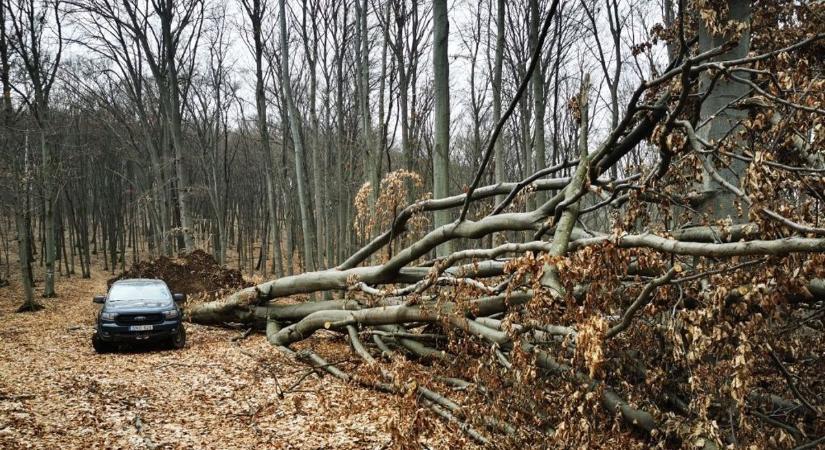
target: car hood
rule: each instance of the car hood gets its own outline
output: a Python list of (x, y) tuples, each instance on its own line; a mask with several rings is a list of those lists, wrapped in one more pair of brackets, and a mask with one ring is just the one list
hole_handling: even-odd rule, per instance
[(139, 311), (143, 312), (148, 311), (162, 311), (174, 308), (174, 303), (169, 301), (147, 300), (130, 300), (110, 303), (108, 301), (103, 309), (109, 312), (118, 312)]

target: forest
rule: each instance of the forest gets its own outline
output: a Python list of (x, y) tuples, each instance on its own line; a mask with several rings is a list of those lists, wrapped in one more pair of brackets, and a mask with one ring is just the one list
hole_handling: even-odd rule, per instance
[[(221, 270), (238, 270), (242, 280), (200, 289), (185, 304), (186, 323), (202, 341), (190, 341), (191, 367), (240, 366), (219, 350), (209, 351), (205, 343), (220, 339), (245, 356), (236, 377), (258, 378), (257, 371), (300, 366), (306, 373), (290, 389), (276, 383), (268, 388), (276, 405), (312, 374), (392, 411), (391, 420), (363, 419), (387, 441), (382, 448), (818, 448), (825, 445), (825, 3), (821, 0), (0, 0), (0, 373), (17, 383), (38, 375), (13, 354), (35, 341), (19, 341), (38, 321), (61, 320), (60, 329), (78, 333), (84, 366), (166, 357), (142, 353), (93, 357), (85, 340), (91, 334), (91, 294), (106, 290), (105, 279), (148, 265), (193, 260), (205, 252)], [(53, 445), (6, 435), (39, 397), (0, 380), (0, 445), (50, 448)], [(174, 441), (159, 444), (144, 435), (126, 447), (181, 448), (212, 446), (246, 448), (273, 441)], [(315, 429), (299, 448), (343, 448)], [(49, 346), (31, 352), (27, 357), (46, 364)], [(318, 400), (313, 409), (352, 407)], [(130, 422), (142, 434), (141, 416)], [(184, 278), (207, 277), (193, 269)]]

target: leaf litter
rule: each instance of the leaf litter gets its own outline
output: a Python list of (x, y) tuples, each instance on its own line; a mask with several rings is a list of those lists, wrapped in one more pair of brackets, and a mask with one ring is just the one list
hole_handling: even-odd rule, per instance
[[(309, 372), (308, 366), (276, 351), (259, 333), (233, 343), (232, 339), (241, 332), (186, 323), (188, 342), (184, 349), (177, 351), (155, 348), (124, 349), (117, 353), (97, 355), (90, 344), (98, 306), (92, 303), (92, 296), (106, 291), (108, 273), (93, 270), (92, 279), (62, 278), (57, 285), (58, 299), (44, 299), (45, 309), (35, 313), (14, 313), (23, 295), (17, 282), (0, 289), (0, 449), (98, 448), (151, 449), (201, 448), (208, 449), (238, 449), (260, 447), (279, 449), (352, 449), (393, 447), (394, 435), (418, 418), (418, 412), (408, 418), (409, 405), (396, 398)], [(333, 362), (350, 353), (345, 342), (329, 333), (321, 334), (295, 347), (310, 347)], [(456, 444), (445, 440), (456, 432), (437, 420), (421, 438), (429, 448), (447, 448)], [(279, 396), (283, 389), (295, 385), (289, 393)]]

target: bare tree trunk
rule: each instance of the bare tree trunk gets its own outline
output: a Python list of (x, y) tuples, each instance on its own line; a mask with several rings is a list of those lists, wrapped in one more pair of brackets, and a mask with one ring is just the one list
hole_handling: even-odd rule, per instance
[[(273, 258), (272, 267), (273, 273), (277, 276), (284, 276), (284, 267), (281, 244), (282, 242), (282, 235), (280, 218), (278, 215), (278, 205), (276, 193), (278, 191), (274, 191), (272, 196), (273, 198), (273, 214), (275, 218), (273, 225)], [(272, 189), (276, 189), (274, 185)]]
[[(30, 200), (29, 193), (31, 189), (29, 159), (28, 134), (26, 134), (24, 145), (22, 164), (18, 163), (21, 183), (15, 186), (16, 202), (15, 219), (17, 234), (19, 267), (21, 274), (21, 283), (24, 294), (24, 302), (17, 311), (34, 311), (42, 309), (42, 305), (34, 298), (32, 269), (31, 264), (31, 233)], [(10, 109), (5, 109), (4, 114), (5, 124), (8, 130)], [(6, 91), (4, 106), (10, 106), (10, 100), (7, 96), (9, 91)]]
[(19, 267), (21, 274), (21, 283), (24, 295), (24, 301), (19, 310), (22, 311), (34, 311), (43, 307), (34, 299), (34, 295), (32, 281), (30, 274), (30, 268), (29, 253), (28, 249), (30, 245), (25, 208), (18, 208), (15, 214), (15, 220), (18, 238), (18, 247)]
[[(55, 180), (57, 176), (56, 169), (57, 165), (52, 154), (52, 145), (47, 136), (47, 131), (50, 126), (49, 97), (61, 59), (63, 46), (61, 22), (61, 15), (57, 4), (32, 4), (19, 3), (15, 12), (5, 3), (4, 19), (10, 19), (14, 38), (9, 41), (4, 39), (4, 45), (11, 44), (19, 58), (20, 63), (31, 87), (32, 98), (27, 103), (37, 126), (41, 158), (39, 174), (42, 194), (45, 270), (44, 297), (54, 297), (55, 265), (57, 247), (54, 211), (56, 200)], [(47, 18), (54, 22), (57, 35), (57, 47), (50, 59), (43, 58), (43, 23)], [(12, 87), (7, 84), (4, 88)], [(5, 16), (8, 11), (11, 15)]]
[[(415, 171), (415, 164), (410, 133), (409, 101), (410, 79), (410, 68), (408, 63), (405, 59), (405, 53), (408, 45), (405, 41), (405, 25), (408, 19), (408, 13), (406, 9), (406, 2), (402, 1), (394, 1), (392, 4), (394, 8), (396, 26), (395, 41), (392, 47), (395, 57), (398, 71), (399, 83), (399, 93), (398, 97), (401, 134), (401, 147), (404, 158), (404, 165), (407, 170)], [(389, 27), (389, 23), (385, 26)]]
[(375, 144), (372, 131), (372, 123), (370, 107), (370, 79), (369, 72), (370, 68), (369, 57), (368, 14), (368, 0), (356, 0), (355, 4), (356, 10), (356, 55), (358, 62), (357, 89), (361, 144), (366, 158), (364, 162), (365, 178), (372, 185), (369, 201), (372, 206), (376, 203), (379, 192), (381, 158), (382, 154)]
[[(383, 38), (381, 58), (381, 71), (379, 79), (379, 83), (378, 106), (379, 110), (378, 115), (379, 138), (377, 144), (377, 152), (383, 154), (387, 150), (387, 164), (386, 171), (392, 171), (391, 164), (389, 155), (387, 139), (389, 117), (385, 117), (385, 115), (389, 116), (389, 112), (385, 114), (385, 101), (386, 91), (388, 83), (391, 91), (392, 87), (391, 82), (387, 83), (388, 67), (389, 31), (388, 26), (383, 27)], [(388, 2), (385, 7), (383, 23), (388, 24), (391, 16), (390, 5)], [(384, 171), (383, 164), (383, 156), (379, 156), (378, 179), (381, 178), (380, 174)], [(393, 104), (389, 102), (389, 106), (390, 112)]]
[[(339, 183), (343, 183), (344, 170), (345, 136), (344, 113), (344, 91), (345, 83), (343, 71), (345, 52), (345, 46), (341, 45), (336, 38), (337, 50), (335, 60), (335, 70), (336, 86), (335, 101), (336, 119), (335, 170), (335, 180)], [(349, 227), (344, 205), (349, 199), (345, 197), (346, 193), (339, 187), (335, 192), (336, 202), (338, 206), (336, 218), (337, 226), (338, 260), (342, 260), (345, 254), (344, 245), (346, 231)], [(343, 41), (346, 41), (347, 26), (342, 26)], [(348, 9), (344, 8), (343, 17), (345, 23)]]
[(286, 105), (285, 112), (288, 116), (293, 142), (295, 157), (295, 172), (298, 190), (299, 207), (303, 234), (304, 264), (305, 270), (315, 270), (314, 246), (316, 241), (311, 222), (311, 215), (305, 170), (305, 152), (300, 127), (300, 122), (294, 102), (289, 71), (289, 46), (287, 29), (285, 0), (280, 0), (281, 69), (281, 77)]
[[(505, 28), (505, 4), (504, 0), (497, 0), (496, 5), (496, 40), (492, 87), (493, 97), (492, 101), (493, 105), (493, 113), (492, 122), (496, 123), (500, 122), (502, 113), (502, 72), (504, 46)], [(506, 157), (503, 143), (503, 139), (498, 139), (495, 145), (495, 183), (503, 183), (506, 179), (505, 169)], [(496, 198), (496, 202), (499, 203), (504, 200), (505, 196), (501, 195)]]
[[(322, 169), (319, 165), (322, 148), (320, 141), (320, 129), (316, 103), (317, 89), (317, 70), (318, 52), (316, 44), (318, 40), (317, 16), (318, 12), (317, 2), (312, 2), (308, 5), (306, 0), (303, 1), (303, 20), (302, 29), (304, 41), (304, 56), (307, 60), (309, 68), (309, 94), (310, 130), (307, 147), (310, 152), (311, 158), (314, 216), (315, 220), (313, 221), (317, 260), (317, 267), (325, 266), (324, 256), (325, 248), (323, 238), (325, 233), (324, 224), (324, 208), (323, 191), (321, 185)], [(310, 15), (311, 29), (307, 28), (307, 15)]]
[[(547, 166), (546, 159), (545, 129), (544, 125), (545, 115), (544, 74), (542, 63), (542, 58), (539, 58), (536, 66), (532, 74), (532, 81), (533, 103), (535, 112), (534, 117), (534, 130), (533, 141), (535, 164), (534, 171), (542, 170)], [(532, 51), (536, 53), (536, 48), (539, 44), (538, 39), (540, 17), (538, 0), (530, 0), (530, 10), (529, 33)], [(540, 191), (535, 194), (537, 204), (543, 204), (546, 200), (546, 193)]]
[(162, 14), (161, 26), (165, 44), (167, 70), (165, 83), (166, 91), (166, 115), (167, 125), (171, 135), (175, 160), (175, 169), (177, 177), (177, 197), (185, 251), (188, 253), (194, 250), (192, 213), (190, 209), (190, 183), (188, 171), (184, 163), (184, 148), (178, 75), (176, 47), (172, 44), (173, 38), (171, 29), (172, 19), (172, 4), (171, 0), (165, 6), (166, 14)]
[[(747, 110), (727, 107), (732, 102), (750, 92), (750, 86), (724, 76), (718, 78), (715, 83), (711, 74), (703, 74), (700, 78), (700, 92), (710, 90), (700, 108), (700, 122), (709, 119), (706, 125), (696, 130), (698, 136), (706, 142), (718, 142), (732, 133), (747, 116)], [(703, 209), (714, 219), (732, 218), (734, 222), (738, 222), (737, 196), (715, 180), (705, 171), (703, 179), (704, 202)], [(716, 35), (704, 26), (704, 22), (700, 19), (699, 40), (700, 51), (705, 51), (723, 44), (731, 39), (733, 35)], [(741, 58), (747, 55), (750, 47), (750, 26), (741, 31), (736, 47), (714, 59), (720, 61)], [(728, 7), (731, 20), (741, 21), (749, 25), (751, 10), (750, 0), (728, 0)], [(726, 181), (734, 186), (739, 186), (739, 176), (743, 174), (747, 163), (733, 158), (728, 169), (718, 171)], [(747, 212), (746, 205), (742, 205), (744, 217), (747, 221)], [(737, 152), (742, 149), (734, 148)]]
[[(43, 121), (40, 125), (39, 135), (42, 161), (41, 160), (42, 167), (41, 172), (43, 179), (43, 201), (44, 211), (43, 226), (45, 230), (45, 276), (43, 297), (49, 298), (56, 296), (55, 287), (55, 266), (57, 247), (54, 207), (55, 203), (54, 193), (54, 179), (55, 175), (52, 170), (55, 164), (52, 157), (50, 146), (47, 140), (45, 127), (47, 118), (44, 113)], [(44, 101), (42, 106), (46, 106)]]
[[(433, 195), (435, 199), (447, 197), (449, 188), (450, 152), (450, 114), (449, 81), (448, 42), (449, 27), (446, 0), (435, 0), (433, 4), (434, 24), (434, 36), (433, 61), (435, 106), (434, 135), (435, 147), (433, 159)], [(434, 227), (439, 227), (448, 223), (450, 219), (449, 211), (435, 211), (434, 216)], [(450, 253), (451, 245), (448, 243), (442, 246), (437, 247), (436, 254), (440, 257)]]
[(250, 20), (252, 28), (252, 41), (255, 61), (256, 85), (255, 91), (257, 115), (257, 127), (263, 155), (268, 164), (264, 170), (266, 183), (267, 201), (269, 220), (272, 224), (273, 263), (272, 268), (276, 275), (283, 276), (282, 269), (280, 246), (280, 237), (277, 213), (277, 189), (274, 174), (281, 172), (277, 166), (277, 156), (272, 148), (268, 126), (267, 100), (264, 85), (263, 57), (264, 45), (262, 39), (262, 24), (267, 5), (266, 0), (243, 0), (243, 6)]

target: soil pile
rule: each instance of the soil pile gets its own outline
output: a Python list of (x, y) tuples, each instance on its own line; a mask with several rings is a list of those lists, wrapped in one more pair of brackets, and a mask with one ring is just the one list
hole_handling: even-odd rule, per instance
[(222, 268), (212, 256), (201, 250), (196, 250), (183, 256), (178, 260), (173, 260), (167, 257), (163, 256), (150, 261), (141, 261), (133, 265), (130, 269), (116, 277), (108, 280), (109, 286), (116, 281), (126, 278), (147, 278), (160, 279), (166, 282), (172, 292), (189, 294), (196, 294), (217, 295), (227, 290), (235, 290), (253, 285), (244, 279), (239, 270)]

